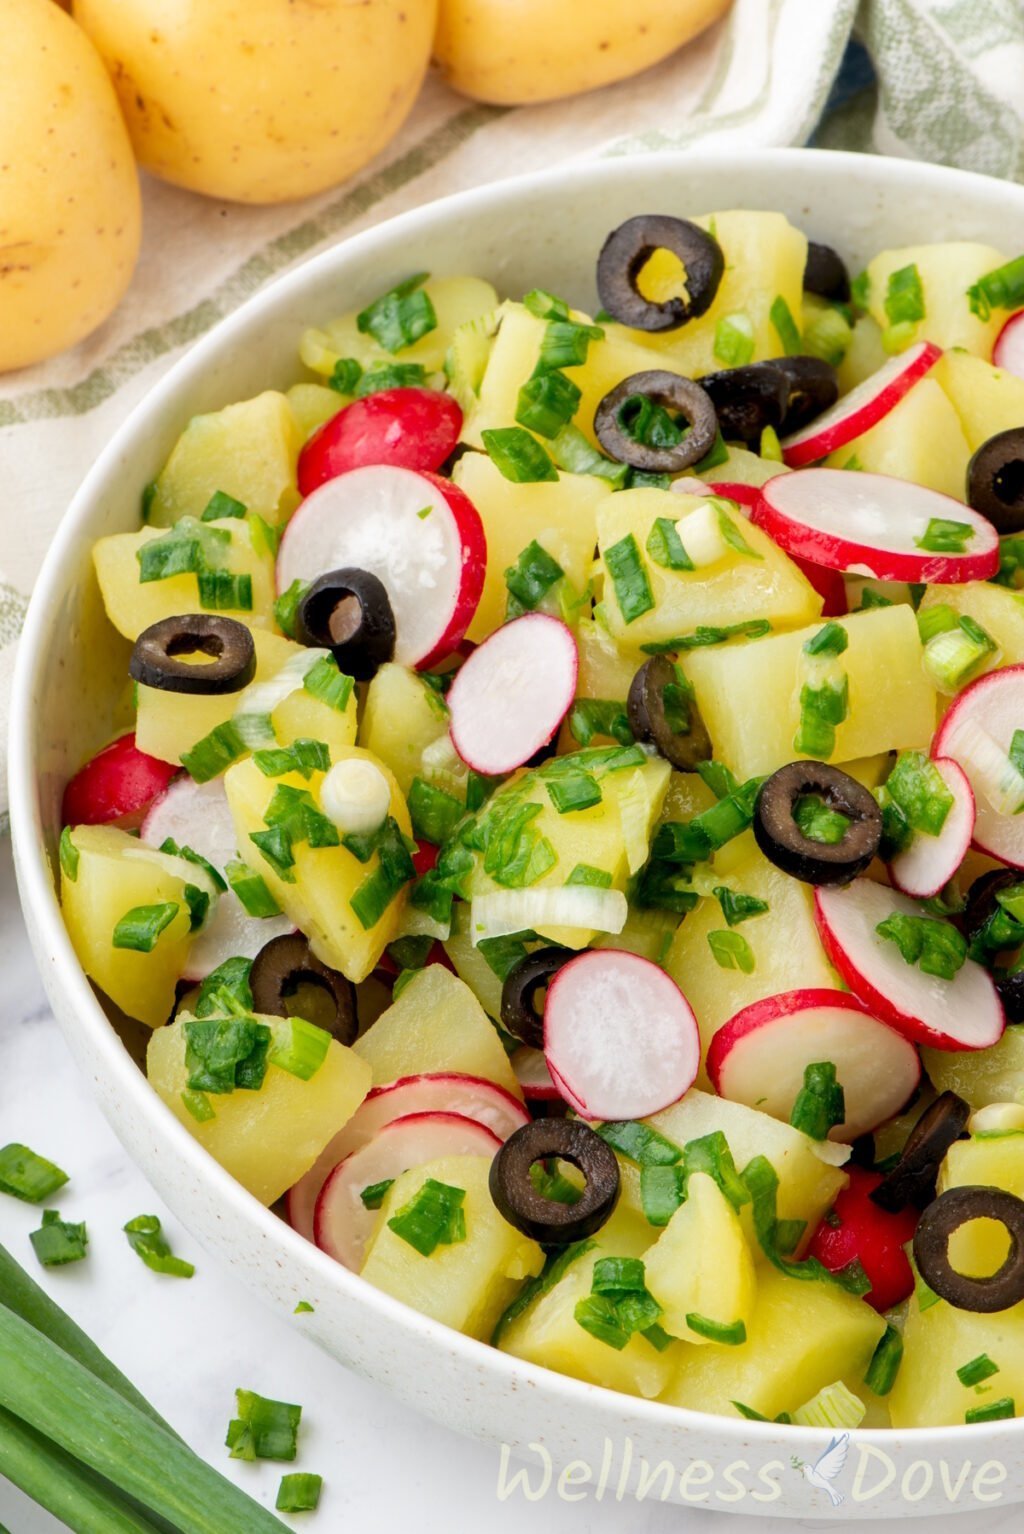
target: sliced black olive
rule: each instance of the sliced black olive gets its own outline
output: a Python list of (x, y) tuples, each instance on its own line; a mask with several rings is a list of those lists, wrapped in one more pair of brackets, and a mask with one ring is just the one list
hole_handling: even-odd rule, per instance
[(260, 1014), (288, 1016), (287, 998), (294, 996), (302, 985), (311, 985), (325, 996), (333, 1013), (321, 1024), (340, 1044), (351, 1045), (358, 1033), (355, 991), (351, 982), (338, 972), (325, 965), (313, 954), (305, 937), (300, 932), (280, 936), (269, 941), (254, 959), (249, 978), (254, 1008)]
[(799, 355), (779, 357), (766, 364), (779, 370), (786, 376), (788, 383), (788, 396), (781, 429), (785, 435), (802, 429), (835, 403), (839, 396), (838, 378), (835, 368), (827, 362), (815, 357)]
[(723, 437), (729, 440), (738, 440), (752, 446), (758, 445), (765, 428), (779, 429), (783, 425), (790, 397), (790, 383), (784, 372), (772, 363), (753, 363), (708, 374), (700, 378), (700, 385), (712, 400)]
[(698, 764), (712, 759), (713, 749), (708, 732), (694, 697), (681, 686), (674, 666), (666, 655), (653, 656), (642, 665), (634, 676), (627, 699), (627, 712), (631, 729), (636, 739), (652, 742), (661, 755), (680, 771), (695, 771)]
[[(709, 453), (716, 439), (718, 423), (714, 405), (700, 384), (679, 374), (657, 369), (631, 375), (603, 397), (595, 412), (594, 429), (603, 448), (614, 459), (646, 472), (675, 473), (692, 466)], [(629, 434), (620, 417), (624, 407), (637, 397), (646, 397), (666, 410), (680, 413), (688, 425), (678, 443), (665, 446), (638, 441)]]
[(1002, 910), (997, 898), (1000, 893), (1022, 882), (1023, 876), (1018, 872), (1007, 869), (995, 869), (984, 873), (974, 880), (968, 891), (966, 903), (960, 922), (964, 934), (971, 943), (982, 936), (992, 917)]
[(848, 271), (844, 262), (837, 252), (830, 246), (809, 240), (803, 283), (804, 290), (824, 298), (846, 303), (850, 301), (851, 289)]
[(354, 568), (329, 572), (317, 578), (304, 593), (296, 611), (295, 630), (299, 643), (330, 648), (341, 671), (357, 680), (369, 680), (394, 654), (396, 632), (394, 614), (384, 585), (374, 573)]
[(575, 955), (573, 950), (558, 946), (547, 946), (528, 954), (514, 965), (503, 982), (500, 1011), (501, 1022), (506, 1029), (524, 1043), (538, 1049), (543, 1048), (543, 1009), (537, 1006), (539, 993), (546, 988), (555, 974)]
[[(872, 794), (854, 779), (829, 764), (810, 760), (793, 762), (779, 769), (762, 784), (755, 805), (753, 824), (754, 836), (763, 854), (781, 870), (795, 878), (816, 885), (846, 884), (866, 869), (878, 850), (882, 827), (881, 812)], [(805, 796), (819, 796), (828, 808), (845, 816), (850, 822), (841, 839), (833, 845), (807, 837), (794, 817), (798, 803)]]
[(1024, 1022), (1024, 970), (994, 977), (996, 988), (1003, 1006), (1008, 1024), (1015, 1025)]
[[(716, 240), (692, 222), (665, 215), (638, 215), (626, 221), (607, 237), (597, 262), (597, 284), (601, 305), (614, 319), (627, 326), (649, 332), (661, 332), (676, 329), (707, 311), (717, 293), (725, 268), (724, 254)], [(678, 257), (685, 270), (686, 298), (677, 296), (660, 303), (645, 299), (638, 286), (640, 275), (650, 258), (658, 250), (669, 250)]]
[(1001, 534), (1019, 533), (1024, 527), (1024, 425), (998, 433), (983, 443), (970, 460), (967, 473), (967, 499), (970, 506), (988, 519)]
[[(923, 1211), (913, 1242), (914, 1258), (922, 1278), (932, 1291), (957, 1309), (988, 1314), (1005, 1310), (1024, 1300), (1024, 1201), (1001, 1188), (982, 1186), (961, 1186), (946, 1191)], [(965, 1224), (982, 1219), (996, 1221), (1004, 1226), (1010, 1238), (1010, 1249), (1004, 1262), (997, 1272), (987, 1277), (973, 1277), (957, 1272), (950, 1263), (948, 1249), (952, 1235)]]
[(934, 1199), (939, 1168), (948, 1150), (964, 1133), (970, 1114), (969, 1105), (955, 1093), (946, 1090), (927, 1108), (912, 1129), (896, 1166), (870, 1194), (871, 1200), (889, 1212), (897, 1212), (910, 1204), (922, 1209)]
[[(145, 629), (136, 639), (129, 664), (129, 674), (136, 682), (152, 688), (191, 695), (221, 695), (240, 691), (254, 679), (256, 665), (255, 648), (250, 630), (237, 620), (209, 614), (187, 614), (165, 618)], [(210, 662), (196, 663), (182, 658), (199, 654), (211, 657)]]
[[(530, 1123), (515, 1131), (496, 1154), (490, 1168), (489, 1184), (492, 1200), (504, 1219), (528, 1236), (544, 1244), (568, 1244), (591, 1235), (607, 1222), (616, 1205), (620, 1187), (619, 1167), (613, 1150), (592, 1130), (579, 1120), (548, 1118)], [(535, 1188), (530, 1176), (531, 1166), (549, 1158), (561, 1159), (577, 1167), (587, 1181), (579, 1201), (569, 1206), (543, 1197)]]

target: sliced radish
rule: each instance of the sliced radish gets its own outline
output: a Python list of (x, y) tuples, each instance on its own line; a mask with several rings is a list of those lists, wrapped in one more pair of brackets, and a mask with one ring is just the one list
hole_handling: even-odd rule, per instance
[(542, 1102), (561, 1100), (561, 1093), (552, 1078), (542, 1050), (525, 1045), (514, 1051), (509, 1059), (526, 1100)]
[[(888, 476), (815, 467), (796, 474), (779, 475), (762, 486), (761, 499), (751, 516), (787, 554), (843, 572), (885, 580), (950, 584), (990, 578), (999, 568), (999, 538), (991, 523), (963, 503), (930, 489)], [(918, 546), (932, 521), (954, 522), (972, 528), (963, 553), (934, 552)]]
[[(756, 506), (760, 498), (760, 490), (758, 486), (736, 482), (715, 482), (708, 486), (705, 492), (733, 501), (745, 511), (750, 511)], [(673, 490), (678, 491), (680, 482), (676, 481), (672, 486)]]
[(505, 1089), (485, 1079), (457, 1073), (433, 1073), (406, 1077), (373, 1089), (347, 1124), (334, 1136), (313, 1167), (286, 1195), (286, 1215), (294, 1230), (313, 1242), (315, 1207), (324, 1184), (335, 1167), (369, 1143), (387, 1124), (409, 1116), (427, 1114), (456, 1115), (483, 1125), (501, 1141), (531, 1120), (524, 1106)]
[(846, 1119), (829, 1134), (829, 1139), (849, 1143), (897, 1114), (918, 1087), (922, 1068), (916, 1048), (897, 1030), (876, 1018), (850, 994), (840, 990), (812, 989), (794, 991), (762, 999), (736, 1013), (715, 1033), (707, 1054), (707, 1072), (719, 1096), (759, 1109), (788, 1123), (809, 1064), (832, 1062), (845, 1097)]
[(919, 899), (928, 899), (938, 894), (953, 877), (960, 866), (970, 846), (975, 826), (975, 799), (968, 777), (955, 760), (937, 759), (935, 766), (953, 797), (953, 804), (938, 836), (915, 832), (909, 846), (892, 860), (888, 870), (894, 886), (903, 893)]
[[(151, 807), (140, 829), (141, 841), (150, 847), (159, 848), (168, 837), (181, 847), (187, 847), (209, 861), (222, 875), (228, 862), (237, 857), (237, 836), (221, 778), (200, 784), (186, 776), (176, 779)], [(293, 922), (283, 915), (260, 918), (251, 917), (230, 889), (220, 895), (203, 929), (194, 937), (187, 959), (186, 980), (199, 981), (230, 957), (254, 958), (263, 946), (273, 938), (295, 931)]]
[(1004, 325), (996, 341), (993, 352), (993, 365), (1024, 379), (1024, 309), (1009, 318)]
[(477, 510), (459, 488), (433, 474), (380, 464), (356, 469), (327, 481), (306, 498), (288, 524), (281, 541), (276, 574), (278, 592), (285, 593), (296, 580), (306, 583), (329, 571), (355, 567), (376, 574), (386, 588), (396, 620), (396, 662), (421, 669), (441, 661), (457, 649), (473, 617), (482, 592), (486, 563), (486, 538)]
[(542, 613), (529, 613), (502, 626), (477, 647), (459, 669), (447, 697), (451, 717), (450, 736), (461, 758), (482, 775), (502, 775), (525, 763), (554, 736), (574, 699), (578, 670), (578, 654), (572, 633), (564, 622)]
[[(823, 599), (822, 617), (836, 617), (845, 615), (849, 609), (846, 589), (842, 574), (823, 565), (789, 555), (801, 572)], [(711, 493), (735, 501), (748, 518), (760, 502), (762, 489), (756, 486), (729, 482), (715, 484), (710, 487)]]
[(1024, 868), (1024, 814), (1018, 813), (1024, 804), (1024, 776), (1009, 757), (1015, 732), (1024, 729), (1024, 665), (1016, 665), (988, 673), (967, 687), (953, 702), (936, 732), (932, 748), (933, 757), (951, 758), (959, 764), (969, 779), (976, 803), (976, 818), (973, 833), (974, 846), (980, 851), (1015, 868)]
[(548, 989), (544, 1014), (544, 1051), (552, 1079), (569, 1105), (587, 1119), (630, 1119), (646, 1117), (678, 1101), (694, 1082), (700, 1065), (700, 1042), (696, 1019), (687, 1001), (670, 977), (653, 962), (626, 951), (603, 949), (583, 952), (560, 969)]
[(364, 1189), (399, 1177), (403, 1172), (450, 1155), (478, 1155), (492, 1158), (503, 1142), (490, 1129), (474, 1120), (449, 1112), (429, 1112), (409, 1115), (386, 1124), (369, 1143), (343, 1160), (328, 1176), (317, 1199), (314, 1217), (314, 1237), (317, 1246), (353, 1271), (358, 1272), (377, 1218), (377, 1211), (366, 1207), (361, 1196)]
[(932, 368), (942, 355), (941, 349), (930, 342), (919, 342), (890, 360), (802, 430), (791, 435), (782, 442), (785, 463), (792, 468), (801, 467), (823, 458), (860, 436), (883, 419)]
[(61, 821), (66, 825), (102, 824), (114, 821), (126, 822), (132, 817), (137, 817), (180, 771), (179, 767), (141, 752), (137, 747), (134, 732), (120, 737), (95, 755), (71, 778), (64, 792)]
[(906, 897), (863, 876), (844, 888), (819, 887), (815, 891), (816, 924), (828, 957), (854, 993), (874, 1015), (913, 1040), (945, 1051), (985, 1049), (999, 1040), (1006, 1026), (1003, 1008), (992, 979), (982, 967), (968, 958), (952, 980), (931, 976), (905, 961), (895, 943), (877, 934), (876, 927), (893, 913), (922, 917), (922, 909)]
[(298, 488), (303, 498), (329, 479), (358, 468), (373, 465), (390, 465), (421, 471), (438, 471), (456, 446), (462, 427), (462, 410), (451, 396), (436, 389), (402, 387), (377, 392), (345, 406), (316, 431), (303, 448), (298, 459)]

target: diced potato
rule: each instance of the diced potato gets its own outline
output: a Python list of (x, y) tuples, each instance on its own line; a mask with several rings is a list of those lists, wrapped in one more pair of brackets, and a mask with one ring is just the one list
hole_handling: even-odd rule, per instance
[[(187, 573), (144, 583), (140, 581), (139, 549), (156, 539), (167, 536), (166, 530), (145, 526), (136, 533), (116, 534), (97, 540), (93, 548), (93, 561), (108, 617), (121, 634), (133, 641), (149, 625), (168, 617), (201, 611), (197, 574)], [(244, 518), (230, 518), (204, 524), (208, 529), (225, 531), (231, 540), (218, 551), (222, 569), (235, 574), (249, 574), (252, 582), (252, 609), (225, 609), (224, 614), (254, 629), (274, 627), (274, 561), (269, 552), (255, 546), (250, 523)]]
[(515, 564), (523, 550), (536, 540), (557, 562), (575, 591), (581, 593), (586, 587), (595, 547), (597, 510), (612, 494), (609, 482), (592, 476), (561, 474), (557, 482), (515, 484), (506, 479), (486, 454), (468, 453), (456, 465), (452, 479), (469, 497), (482, 518), (487, 544), (487, 565), (483, 593), (466, 637), (477, 643), (505, 622), (508, 593), (503, 572)]
[(763, 458), (751, 451), (735, 444), (729, 444), (726, 460), (707, 473), (707, 480), (713, 484), (740, 484), (758, 487), (781, 474), (791, 472), (785, 465), (772, 459)]
[(966, 242), (942, 242), (883, 251), (868, 264), (869, 287), (868, 302), (871, 315), (884, 330), (890, 323), (885, 307), (889, 279), (892, 274), (912, 264), (916, 265), (922, 283), (925, 313), (914, 334), (913, 340), (929, 340), (943, 348), (962, 347), (987, 361), (1006, 315), (995, 310), (988, 321), (983, 321), (971, 312), (967, 290), (984, 275), (1002, 265), (1007, 258), (994, 247)]
[[(974, 1137), (951, 1145), (942, 1166), (939, 1179), (939, 1193), (956, 1187), (973, 1186), (1001, 1188), (1019, 1198), (1024, 1197), (1024, 1132), (1011, 1132), (991, 1137)], [(979, 1219), (965, 1224), (955, 1231), (949, 1243), (949, 1257), (954, 1270), (971, 1275), (990, 1276), (1001, 1267), (1009, 1251), (1009, 1237), (1005, 1226), (995, 1220)], [(1024, 1302), (1016, 1308), (1024, 1317)]]
[[(811, 622), (820, 611), (823, 600), (789, 558), (761, 529), (749, 523), (736, 511), (722, 510), (722, 515), (748, 547), (748, 553), (727, 546), (724, 555), (712, 565), (690, 571), (669, 569), (654, 563), (645, 550), (656, 520), (667, 517), (673, 524), (694, 514), (703, 518), (708, 503), (699, 498), (645, 487), (616, 493), (598, 511), (598, 539), (605, 570), (604, 605), (611, 636), (635, 646), (690, 634), (700, 625), (724, 625), (764, 618), (775, 628), (789, 628)], [(649, 583), (653, 606), (629, 622), (623, 614), (608, 565), (608, 552), (630, 535), (634, 540)], [(686, 546), (685, 524), (679, 535)]]
[(873, 428), (827, 457), (825, 466), (843, 468), (854, 467), (870, 472), (907, 480), (963, 501), (966, 493), (966, 475), (970, 452), (958, 414), (937, 382), (926, 376)]
[(600, 934), (590, 946), (597, 948), (609, 948), (632, 953), (663, 966), (680, 919), (678, 915), (670, 911), (659, 909), (642, 909), (630, 905), (625, 925), (619, 934)]
[(321, 343), (318, 358), (306, 353), (306, 336), (303, 340), (304, 359), (327, 377), (339, 358), (356, 358), (366, 371), (398, 362), (420, 364), (428, 374), (440, 371), (444, 364), (447, 350), (458, 327), (492, 312), (498, 305), (498, 295), (489, 283), (473, 275), (428, 279), (422, 289), (432, 302), (437, 320), (437, 326), (415, 342), (393, 354), (385, 350), (372, 335), (358, 330), (357, 311), (352, 311), (329, 322), (319, 336)]
[(360, 729), (361, 744), (386, 764), (394, 775), (403, 793), (407, 796), (414, 778), (423, 774), (422, 756), (425, 749), (446, 735), (448, 730), (448, 710), (442, 698), (414, 672), (394, 663), (387, 663), (378, 670), (368, 687)]
[(451, 931), (443, 946), (460, 979), (466, 984), (491, 1018), (499, 1019), (503, 984), (486, 959), (480, 948), (473, 945), (468, 904), (458, 901), (453, 907)]
[[(619, 704), (624, 710), (633, 678), (646, 657), (638, 650), (634, 651), (617, 643), (599, 621), (588, 615), (581, 618), (576, 631), (578, 666), (576, 698), (600, 700)], [(579, 744), (571, 732), (568, 717), (562, 727), (559, 750), (563, 753), (574, 751)], [(612, 736), (596, 731), (588, 745), (609, 745), (615, 743)]]
[(844, 772), (870, 790), (882, 784), (888, 776), (892, 765), (892, 760), (887, 751), (857, 759), (839, 764)]
[(185, 429), (155, 483), (146, 520), (155, 527), (166, 527), (185, 515), (200, 517), (214, 493), (223, 490), (274, 525), (283, 524), (297, 505), (296, 462), (303, 437), (285, 395), (268, 390), (253, 399), (229, 405), (221, 411), (194, 417)]
[(302, 383), (292, 386), (287, 392), (286, 397), (299, 429), (301, 439), (304, 443), (323, 425), (344, 407), (345, 402), (338, 392), (323, 385), (311, 383)]
[(854, 323), (852, 339), (847, 354), (837, 370), (840, 392), (845, 394), (876, 372), (888, 361), (888, 356), (882, 344), (882, 329), (870, 315), (862, 315)]
[(1024, 426), (1024, 380), (994, 366), (988, 361), (961, 350), (950, 350), (939, 360), (930, 376), (942, 387), (958, 413), (970, 449), (973, 453), (990, 437), (1006, 430)]
[[(742, 779), (772, 771), (801, 755), (793, 747), (800, 721), (800, 693), (807, 666), (801, 647), (817, 630), (813, 626), (793, 633), (773, 635), (739, 646), (711, 647), (695, 651), (685, 657), (684, 668), (695, 688), (697, 701), (715, 747), (715, 756)], [(849, 760), (892, 749), (928, 749), (936, 722), (936, 694), (921, 665), (922, 651), (914, 611), (905, 605), (854, 612), (842, 620), (850, 642), (839, 663), (849, 679), (849, 718), (837, 727), (832, 761)]]
[[(921, 1311), (915, 1298), (910, 1299), (904, 1335), (904, 1357), (892, 1391), (888, 1398), (893, 1427), (904, 1428), (963, 1425), (966, 1412), (1008, 1396), (1015, 1401), (1019, 1412), (1024, 1406), (1024, 1304), (996, 1314), (982, 1314), (956, 1309), (942, 1300)], [(985, 1353), (1000, 1370), (978, 1387), (963, 1385), (955, 1372)]]
[(994, 1103), (1024, 1101), (1024, 1030), (1013, 1025), (1007, 1029), (995, 1045), (979, 1051), (942, 1051), (924, 1048), (921, 1053), (926, 1072), (938, 1091), (953, 1091), (965, 1099), (974, 1111)]
[[(379, 869), (379, 856), (375, 851), (367, 863), (360, 862), (344, 845), (312, 847), (305, 840), (293, 843), (293, 882), (284, 880), (250, 837), (266, 829), (264, 816), (279, 784), (310, 792), (316, 804), (323, 775), (315, 772), (308, 782), (295, 772), (268, 779), (249, 758), (236, 763), (225, 773), (224, 783), (240, 846), (247, 862), (263, 876), (281, 908), (306, 935), (316, 956), (354, 982), (361, 981), (371, 972), (396, 929), (406, 898), (407, 885), (389, 904), (375, 925), (365, 930), (350, 903), (354, 895)], [(373, 762), (386, 776), (391, 788), (390, 813), (405, 836), (412, 832), (405, 801), (389, 770), (368, 752), (351, 747), (337, 753), (337, 760), (358, 759)]]
[[(487, 1156), (464, 1155), (443, 1158), (402, 1173), (386, 1195), (366, 1254), (362, 1275), (369, 1283), (427, 1315), (479, 1340), (489, 1340), (498, 1319), (525, 1280), (538, 1274), (545, 1260), (541, 1247), (505, 1221), (491, 1199), (488, 1183), (491, 1162)], [(440, 1245), (427, 1257), (389, 1228), (388, 1221), (417, 1194), (428, 1178), (463, 1190), (466, 1236), (462, 1242)]]
[(1024, 606), (1018, 593), (990, 582), (976, 581), (968, 584), (929, 586), (922, 600), (920, 610), (925, 611), (942, 605), (949, 606), (956, 614), (971, 616), (999, 646), (971, 676), (979, 675), (984, 671), (1021, 663), (1024, 659)]
[(285, 746), (298, 739), (310, 739), (322, 742), (328, 746), (332, 763), (346, 753), (356, 743), (358, 702), (357, 688), (353, 687), (343, 709), (338, 709), (299, 686), (281, 700), (271, 714), (271, 720), (278, 742)]
[(751, 1323), (757, 1284), (753, 1259), (738, 1214), (709, 1175), (700, 1172), (689, 1177), (686, 1197), (645, 1257), (647, 1288), (663, 1307), (663, 1327), (673, 1336), (695, 1344), (709, 1343), (708, 1337), (690, 1327), (688, 1317), (693, 1314), (718, 1324)]
[(771, 1419), (784, 1410), (792, 1412), (826, 1386), (841, 1377), (862, 1378), (885, 1328), (884, 1319), (865, 1303), (829, 1281), (793, 1279), (767, 1267), (759, 1272), (756, 1304), (745, 1344), (733, 1347), (687, 1347), (680, 1351), (677, 1374), (661, 1398), (672, 1404), (726, 1416), (742, 1416), (733, 1403), (737, 1401)]
[[(259, 1091), (237, 1089), (229, 1094), (207, 1094), (215, 1117), (200, 1123), (186, 1107), (182, 1095), (189, 1088), (186, 1061), (185, 1017), (178, 1017), (170, 1026), (156, 1030), (149, 1046), (146, 1070), (151, 1084), (178, 1119), (221, 1165), (261, 1202), (269, 1206), (308, 1172), (333, 1136), (344, 1126), (363, 1100), (371, 1085), (371, 1070), (353, 1051), (332, 1040), (322, 1066), (306, 1081), (271, 1063)], [(281, 1028), (281, 1018), (256, 1016), (274, 1030)]]
[(431, 964), (418, 973), (393, 1003), (352, 1047), (371, 1065), (375, 1086), (419, 1073), (454, 1072), (481, 1077), (497, 1084), (522, 1099), (522, 1093), (495, 1028), (468, 986), (441, 965)]
[[(84, 825), (73, 828), (70, 839), (79, 857), (74, 878), (62, 871), (60, 904), (72, 943), (85, 972), (124, 1012), (156, 1029), (165, 1023), (173, 1010), (176, 984), (184, 971), (190, 942), (190, 913), (184, 894), (186, 880), (177, 877), (165, 867), (140, 855), (138, 839), (113, 826)], [(112, 946), (115, 926), (131, 909), (173, 902), (178, 910), (149, 953)]]

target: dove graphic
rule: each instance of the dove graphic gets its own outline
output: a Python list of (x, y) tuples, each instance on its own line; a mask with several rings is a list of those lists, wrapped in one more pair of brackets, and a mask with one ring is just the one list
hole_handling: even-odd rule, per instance
[(844, 1494), (835, 1489), (832, 1483), (842, 1471), (846, 1461), (849, 1447), (850, 1437), (847, 1432), (833, 1439), (812, 1466), (802, 1462), (795, 1468), (799, 1468), (809, 1484), (819, 1490), (824, 1490), (829, 1497), (833, 1507), (839, 1506), (845, 1499)]

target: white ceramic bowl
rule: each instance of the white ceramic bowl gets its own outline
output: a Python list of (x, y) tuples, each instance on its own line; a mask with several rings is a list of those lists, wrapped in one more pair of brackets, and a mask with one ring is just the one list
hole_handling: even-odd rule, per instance
[(404, 1401), (449, 1425), (525, 1455), (535, 1491), (550, 1465), (554, 1497), (561, 1468), (581, 1460), (610, 1497), (623, 1485), (627, 1506), (644, 1471), (667, 1461), (646, 1495), (736, 1511), (792, 1517), (922, 1515), (1024, 1499), (1024, 1422), (901, 1432), (857, 1430), (837, 1486), (839, 1506), (791, 1466), (791, 1455), (812, 1465), (828, 1443), (828, 1433), (717, 1418), (615, 1394), (515, 1360), (433, 1322), (370, 1287), (305, 1242), (243, 1190), (206, 1154), (150, 1090), (85, 979), (62, 924), (53, 886), (61, 792), (68, 775), (110, 734), (113, 703), (129, 652), (104, 619), (89, 554), (97, 536), (137, 528), (140, 488), (154, 477), (189, 416), (296, 380), (299, 331), (366, 301), (412, 269), (482, 275), (515, 297), (537, 285), (591, 306), (595, 257), (609, 228), (636, 212), (691, 212), (738, 206), (782, 210), (812, 236), (838, 246), (855, 272), (878, 249), (926, 240), (979, 238), (1014, 253), (1024, 248), (1024, 188), (909, 162), (805, 150), (614, 159), (499, 184), (430, 205), (357, 236), (275, 282), (195, 346), (132, 414), (89, 474), (60, 528), (36, 588), (22, 641), (12, 706), (11, 759), (12, 826), (25, 915), (47, 991), (70, 1047), (125, 1147), (186, 1226), (285, 1317), (302, 1298), (316, 1306), (302, 1326), (342, 1363), (388, 1386)]

